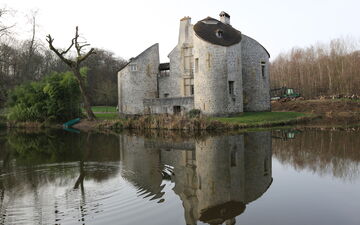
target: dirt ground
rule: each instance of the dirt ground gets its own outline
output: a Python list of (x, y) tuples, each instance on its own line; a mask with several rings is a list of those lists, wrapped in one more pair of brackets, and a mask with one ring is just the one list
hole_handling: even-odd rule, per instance
[(360, 101), (342, 100), (328, 100), (301, 100), (279, 101), (272, 101), (272, 111), (285, 111), (306, 112), (321, 115), (322, 119), (318, 123), (344, 124), (345, 125), (353, 123), (360, 123)]

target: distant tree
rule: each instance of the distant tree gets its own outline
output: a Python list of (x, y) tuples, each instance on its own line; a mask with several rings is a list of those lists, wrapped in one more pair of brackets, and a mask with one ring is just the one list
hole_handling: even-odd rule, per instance
[(93, 105), (117, 105), (117, 73), (127, 62), (121, 58), (115, 57), (113, 53), (107, 50), (95, 48), (96, 54), (86, 60), (82, 65), (89, 68), (88, 75), (88, 91), (90, 96), (90, 100)]
[(336, 39), (327, 44), (319, 44), (305, 48), (294, 48), (287, 53), (280, 55), (271, 62), (270, 72), (271, 78), (271, 84), (272, 88), (276, 88), (285, 86), (294, 88), (307, 98), (313, 98), (321, 96), (338, 95), (360, 95), (360, 69), (359, 65), (360, 59), (360, 51), (358, 51), (360, 45), (351, 39)]
[[(47, 41), (51, 50), (71, 69), (77, 79), (84, 103), (84, 107), (86, 111), (87, 117), (90, 120), (95, 120), (95, 116), (91, 108), (89, 97), (86, 87), (86, 82), (84, 78), (80, 72), (81, 67), (81, 63), (85, 61), (90, 55), (95, 54), (94, 48), (92, 48), (84, 54), (82, 51), (84, 47), (89, 46), (89, 44), (85, 43), (81, 43), (79, 40), (78, 27), (76, 27), (75, 37), (72, 40), (70, 45), (67, 49), (63, 51), (58, 49), (53, 46), (54, 39), (50, 36), (52, 35), (47, 35)], [(69, 57), (67, 59), (65, 56), (70, 50), (73, 46), (75, 47), (77, 56), (73, 59)]]
[(13, 25), (7, 25), (3, 23), (3, 19), (4, 15), (8, 14), (9, 12), (10, 11), (4, 8), (3, 8), (1, 9), (0, 10), (0, 38), (5, 35), (9, 34), (9, 30), (13, 27), (15, 26)]

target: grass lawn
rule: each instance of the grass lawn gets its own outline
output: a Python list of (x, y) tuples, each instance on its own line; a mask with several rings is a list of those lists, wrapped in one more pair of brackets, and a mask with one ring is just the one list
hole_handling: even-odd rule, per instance
[(91, 107), (93, 112), (116, 112), (116, 107), (114, 106), (95, 106)]
[(313, 116), (312, 114), (308, 114), (296, 112), (245, 112), (244, 114), (239, 116), (233, 117), (214, 117), (210, 119), (215, 120), (226, 123), (236, 123), (241, 124), (256, 125), (272, 123), (283, 122), (289, 121), (302, 117), (309, 117)]
[(116, 112), (112, 113), (95, 113), (96, 118), (102, 120), (108, 120), (119, 119), (119, 114)]

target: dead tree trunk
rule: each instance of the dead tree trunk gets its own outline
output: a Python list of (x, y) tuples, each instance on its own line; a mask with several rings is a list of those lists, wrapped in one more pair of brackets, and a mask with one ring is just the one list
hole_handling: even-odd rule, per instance
[[(79, 39), (78, 28), (77, 26), (75, 36), (72, 40), (71, 44), (67, 49), (63, 51), (55, 48), (53, 45), (54, 40), (49, 33), (47, 37), (47, 42), (49, 43), (49, 47), (64, 63), (68, 65), (71, 70), (74, 74), (78, 82), (79, 86), (82, 96), (86, 113), (89, 120), (95, 120), (95, 116), (91, 108), (89, 97), (84, 80), (80, 72), (80, 64), (90, 56), (90, 55), (95, 54), (94, 48), (91, 48), (87, 53), (83, 54), (82, 49), (90, 44), (79, 42), (78, 37)], [(68, 58), (65, 57), (66, 52), (67, 54), (74, 45), (78, 56), (74, 59)]]

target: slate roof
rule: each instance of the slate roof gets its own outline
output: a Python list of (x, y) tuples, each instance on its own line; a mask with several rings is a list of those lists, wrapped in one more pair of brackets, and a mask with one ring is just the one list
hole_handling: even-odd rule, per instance
[(216, 45), (225, 46), (230, 46), (236, 44), (240, 42), (242, 37), (241, 32), (233, 28), (231, 25), (225, 24), (213, 18), (209, 17), (206, 18), (197, 22), (194, 26), (194, 30), (196, 35), (203, 40)]

